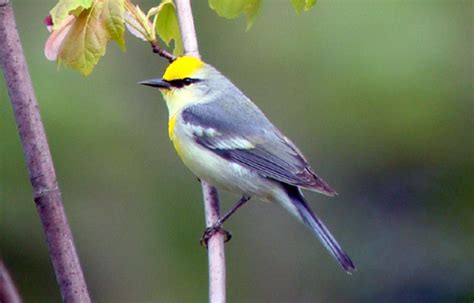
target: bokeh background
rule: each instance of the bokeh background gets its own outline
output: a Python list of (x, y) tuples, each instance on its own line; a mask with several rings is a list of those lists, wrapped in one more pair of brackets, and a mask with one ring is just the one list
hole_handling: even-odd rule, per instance
[[(344, 273), (312, 234), (277, 206), (253, 201), (225, 225), (235, 236), (226, 246), (229, 302), (472, 302), (474, 295), (473, 86), (473, 1), (400, 0), (378, 1), (320, 0), (312, 12), (297, 15), (287, 0), (265, 0), (254, 27), (246, 33), (244, 18), (231, 21), (219, 17), (202, 1), (194, 1), (195, 19), (202, 56), (233, 80), (304, 152), (316, 171), (341, 193), (335, 199), (307, 192), (307, 198), (354, 260), (359, 270), (351, 276)], [(66, 208), (94, 302), (207, 302), (207, 254), (197, 243), (205, 225), (199, 184), (178, 159), (167, 138), (167, 110), (158, 91), (137, 85), (138, 81), (161, 75), (166, 62), (150, 52), (149, 46), (128, 34), (126, 54), (113, 44), (89, 78), (44, 59), (43, 46), (48, 34), (41, 21), (56, 0), (13, 0), (17, 21), (50, 143)], [(5, 85), (0, 79), (0, 251), (26, 302), (61, 302), (32, 197), (24, 160)], [(222, 208), (229, 208), (236, 196), (222, 193)], [(147, 10), (156, 1), (135, 1)]]

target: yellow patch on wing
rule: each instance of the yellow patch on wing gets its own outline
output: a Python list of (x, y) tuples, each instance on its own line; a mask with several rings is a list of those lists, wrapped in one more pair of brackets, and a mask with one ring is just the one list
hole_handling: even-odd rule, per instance
[(178, 58), (169, 65), (166, 70), (163, 76), (163, 79), (169, 81), (186, 78), (192, 75), (204, 65), (204, 62), (197, 58), (190, 56), (184, 56)]

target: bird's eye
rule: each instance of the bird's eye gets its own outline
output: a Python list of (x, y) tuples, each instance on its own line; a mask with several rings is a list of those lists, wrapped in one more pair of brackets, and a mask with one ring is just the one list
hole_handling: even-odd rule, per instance
[(169, 80), (168, 82), (172, 87), (177, 88), (181, 88), (185, 86), (188, 86), (196, 82), (197, 82), (201, 81), (199, 79), (189, 78), (183, 78), (185, 79), (181, 79)]

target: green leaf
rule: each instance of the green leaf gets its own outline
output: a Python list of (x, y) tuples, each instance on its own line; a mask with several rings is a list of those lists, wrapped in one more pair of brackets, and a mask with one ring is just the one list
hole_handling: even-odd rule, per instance
[(53, 22), (53, 30), (58, 29), (64, 19), (73, 11), (78, 15), (82, 10), (90, 8), (92, 6), (93, 0), (60, 0), (53, 8), (50, 12)]
[(104, 3), (103, 13), (102, 17), (104, 21), (105, 27), (109, 34), (111, 39), (117, 42), (123, 52), (125, 49), (125, 41), (124, 36), (125, 32), (124, 19), (124, 10), (125, 12), (124, 4), (124, 0), (106, 0)]
[(261, 0), (209, 0), (209, 5), (219, 16), (231, 19), (238, 18), (242, 13), (246, 15), (247, 19), (247, 30), (250, 29), (253, 24), (258, 13), (259, 9), (261, 5)]
[[(57, 60), (59, 64), (62, 64), (77, 70), (86, 75), (90, 74), (99, 60), (105, 53), (107, 44), (109, 40), (115, 40), (121, 49), (125, 50), (125, 42), (124, 38), (125, 28), (124, 22), (125, 0), (61, 0), (53, 10), (56, 17), (63, 19), (52, 32), (45, 46), (45, 55), (50, 60)], [(90, 2), (90, 7), (86, 7)]]
[(315, 5), (317, 0), (291, 0), (293, 6), (297, 13), (301, 13), (304, 9), (304, 11), (308, 11)]
[(97, 1), (90, 9), (84, 10), (79, 14), (64, 40), (58, 55), (58, 62), (65, 65), (78, 70), (84, 75), (88, 75), (101, 57), (105, 54), (106, 49), (106, 45), (111, 36), (101, 17), (106, 5), (103, 1)]
[(155, 41), (156, 37), (154, 26), (150, 23), (149, 18), (150, 16), (146, 15), (139, 7), (137, 4), (136, 6), (127, 1), (125, 3), (126, 10), (124, 15), (124, 19), (126, 27), (132, 35), (142, 40), (147, 42), (151, 42)]
[(154, 22), (156, 31), (159, 37), (164, 41), (167, 46), (169, 46), (171, 41), (174, 40), (174, 47), (173, 54), (177, 56), (182, 55), (183, 51), (180, 31), (174, 3), (170, 0), (163, 0), (161, 4), (158, 6)]

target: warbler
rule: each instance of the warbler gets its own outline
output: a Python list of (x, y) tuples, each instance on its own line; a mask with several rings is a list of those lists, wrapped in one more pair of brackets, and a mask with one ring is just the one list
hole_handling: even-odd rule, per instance
[(277, 202), (309, 228), (348, 273), (356, 269), (354, 264), (321, 221), (311, 210), (303, 197), (301, 189), (306, 189), (330, 196), (338, 194), (330, 186), (313, 172), (304, 156), (292, 142), (276, 128), (255, 104), (247, 97), (227, 78), (216, 69), (197, 58), (189, 56), (183, 56), (176, 59), (167, 67), (162, 78), (143, 81), (139, 84), (156, 87), (161, 91), (169, 111), (169, 136), (178, 154), (186, 166), (200, 179), (218, 188), (239, 194), (243, 197), (228, 214), (220, 220), (219, 224), (223, 223), (233, 212), (252, 197), (257, 197), (264, 201)]

